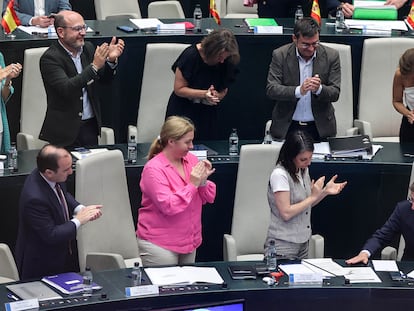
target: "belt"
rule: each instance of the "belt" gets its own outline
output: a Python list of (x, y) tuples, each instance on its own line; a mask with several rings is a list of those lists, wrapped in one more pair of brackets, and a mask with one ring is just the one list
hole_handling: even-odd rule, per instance
[(315, 123), (315, 121), (305, 121), (307, 122), (292, 120), (292, 123), (294, 123), (300, 126), (307, 126), (314, 125)]

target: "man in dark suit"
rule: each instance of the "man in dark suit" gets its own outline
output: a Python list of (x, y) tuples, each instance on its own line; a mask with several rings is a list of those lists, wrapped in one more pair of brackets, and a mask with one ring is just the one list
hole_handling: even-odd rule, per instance
[(258, 13), (259, 17), (264, 18), (289, 18), (293, 19), (298, 5), (301, 5), (303, 10), (304, 16), (308, 16), (310, 13), (312, 2), (311, 0), (258, 0)]
[(378, 250), (383, 248), (393, 242), (394, 240), (402, 235), (405, 241), (405, 248), (402, 260), (414, 260), (414, 205), (413, 201), (414, 197), (414, 183), (410, 185), (410, 199), (402, 201), (398, 203), (390, 217), (381, 228), (376, 231), (363, 247), (361, 252), (356, 256), (346, 261), (347, 264), (353, 264), (361, 262), (367, 264), (370, 257)]
[[(343, 12), (346, 18), (352, 18), (353, 13), (354, 11), (353, 0), (346, 0), (342, 1), (336, 0), (327, 0), (326, 7), (327, 5), (327, 10), (331, 16), (336, 16), (336, 9), (341, 6)], [(398, 19), (402, 19), (407, 16), (410, 10), (412, 0), (388, 0), (383, 4), (388, 5), (395, 5), (398, 10)]]
[(110, 43), (105, 43), (95, 48), (91, 43), (84, 40), (87, 28), (81, 15), (73, 11), (63, 11), (55, 15), (54, 24), (58, 38), (42, 56), (40, 60), (40, 68), (47, 96), (47, 109), (45, 119), (38, 138), (56, 145), (69, 147), (90, 146), (97, 145), (101, 126), (101, 112), (99, 98), (99, 84), (103, 85), (112, 81), (119, 57), (123, 53), (124, 45), (123, 40), (113, 37)]
[(52, 145), (47, 145), (40, 150), (37, 159), (37, 167), (26, 179), (21, 193), (19, 205), (19, 224), (15, 255), (18, 268), (21, 279), (38, 278), (43, 276), (72, 271), (79, 271), (76, 242), (76, 232), (80, 226), (101, 216), (101, 205), (84, 206), (77, 202), (66, 190), (65, 181), (72, 172), (72, 157), (65, 149), (56, 147)]
[(268, 97), (273, 100), (275, 104), (272, 115), (271, 135), (276, 139), (284, 139), (287, 133), (296, 130), (302, 130), (308, 132), (316, 142), (336, 134), (336, 121), (332, 102), (337, 101), (340, 93), (341, 73), (339, 54), (336, 50), (321, 45), (319, 39), (320, 28), (312, 18), (307, 17), (297, 22), (294, 27), (293, 42), (283, 46), (273, 51), (272, 58), (268, 74), (266, 92)]
[[(71, 5), (68, 0), (44, 0), (40, 1), (32, 0), (14, 0), (14, 8), (17, 15), (23, 25), (30, 25), (44, 27), (48, 27), (53, 23), (53, 19), (48, 16), (53, 13), (57, 13), (63, 10), (71, 10)], [(10, 0), (5, 0), (3, 4), (3, 12), (4, 12)]]

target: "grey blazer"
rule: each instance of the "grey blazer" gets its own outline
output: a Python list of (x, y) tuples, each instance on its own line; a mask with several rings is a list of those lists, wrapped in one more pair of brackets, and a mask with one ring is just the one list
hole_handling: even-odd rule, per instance
[[(300, 80), (299, 64), (296, 54), (296, 48), (294, 43), (291, 43), (274, 50), (272, 56), (272, 60), (269, 68), (266, 91), (268, 97), (273, 100), (275, 105), (273, 110), (271, 132), (273, 137), (279, 139), (284, 139), (291, 123), (293, 114), (296, 108), (298, 100), (295, 95), (295, 88), (299, 86)], [(319, 96), (312, 94), (311, 105), (313, 114), (319, 134), (322, 138), (336, 135), (336, 121), (332, 102), (337, 101), (340, 93), (341, 73), (339, 54), (336, 50), (320, 45), (316, 48), (316, 57), (313, 62), (313, 75), (318, 74), (322, 82), (322, 90)]]
[[(34, 0), (14, 0), (14, 8), (16, 13), (20, 20), (22, 25), (29, 25), (30, 20), (34, 15)], [(72, 10), (69, 0), (45, 0), (45, 14), (48, 15), (53, 13), (57, 13), (63, 10)], [(3, 12), (4, 12), (10, 0), (5, 0), (3, 4)]]

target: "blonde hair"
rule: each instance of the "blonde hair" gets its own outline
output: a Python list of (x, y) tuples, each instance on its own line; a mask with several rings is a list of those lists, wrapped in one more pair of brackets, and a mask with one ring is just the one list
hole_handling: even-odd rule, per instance
[(168, 143), (170, 139), (174, 140), (178, 140), (188, 133), (195, 130), (193, 122), (188, 118), (177, 116), (171, 116), (166, 119), (162, 127), (160, 134), (151, 144), (147, 158), (149, 160), (162, 151)]

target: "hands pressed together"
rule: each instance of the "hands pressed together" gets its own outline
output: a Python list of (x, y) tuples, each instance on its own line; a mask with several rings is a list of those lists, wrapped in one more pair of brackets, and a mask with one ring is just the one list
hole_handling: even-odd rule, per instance
[(102, 210), (101, 212), (102, 205), (90, 205), (83, 208), (76, 214), (75, 218), (77, 218), (82, 225), (90, 221), (92, 221), (98, 219), (102, 214)]
[(105, 64), (106, 60), (107, 61), (111, 62), (116, 64), (118, 57), (122, 55), (125, 45), (124, 41), (121, 39), (117, 39), (116, 37), (112, 37), (111, 43), (104, 43), (96, 48), (93, 61), (93, 65), (98, 69), (102, 68)]
[(190, 175), (190, 181), (193, 185), (197, 187), (205, 185), (209, 176), (215, 172), (215, 170), (212, 166), (211, 162), (207, 160), (203, 160), (199, 162), (193, 168)]
[(217, 91), (213, 85), (211, 85), (209, 89), (207, 91), (205, 96), (205, 100), (203, 103), (207, 105), (217, 105), (226, 95), (228, 90), (227, 88), (220, 92)]
[(319, 75), (316, 74), (315, 76), (307, 78), (305, 80), (301, 86), (300, 89), (301, 94), (304, 95), (309, 91), (314, 92), (316, 92), (319, 88), (321, 84), (321, 80), (319, 76)]
[(10, 80), (19, 76), (22, 70), (22, 65), (19, 63), (12, 63), (5, 67), (0, 69), (0, 79), (4, 79), (5, 78), (9, 80)]

